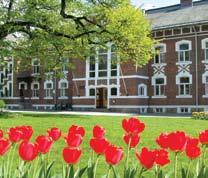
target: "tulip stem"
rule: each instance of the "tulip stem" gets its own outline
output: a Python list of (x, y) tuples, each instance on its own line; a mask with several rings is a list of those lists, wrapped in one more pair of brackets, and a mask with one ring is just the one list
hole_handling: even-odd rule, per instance
[(189, 178), (190, 169), (191, 163), (191, 159), (189, 162), (187, 173), (186, 178)]
[(98, 154), (95, 164), (93, 174), (93, 178), (96, 178), (96, 175), (97, 167), (99, 159), (99, 155)]
[(126, 166), (125, 168), (127, 171), (128, 168), (129, 160), (130, 146), (131, 142), (131, 138), (130, 138), (128, 143), (127, 152), (126, 162)]
[(141, 178), (144, 171), (144, 167), (142, 167), (139, 173), (138, 178)]
[(35, 174), (37, 170), (39, 161), (39, 155), (36, 161), (36, 164), (34, 168), (33, 174), (33, 178), (35, 178)]
[(159, 176), (160, 168), (161, 167), (156, 165), (155, 168), (155, 177), (158, 178)]
[(111, 166), (110, 164), (108, 170), (107, 174), (107, 178), (111, 178), (110, 177)]
[(11, 173), (12, 170), (14, 157), (14, 154), (16, 150), (17, 144), (15, 144), (15, 146), (13, 148), (11, 156), (11, 160), (9, 160), (10, 162), (9, 173), (8, 177), (10, 178), (12, 171)]
[(176, 151), (175, 155), (175, 159), (174, 172), (174, 178), (177, 178), (177, 163), (178, 153)]

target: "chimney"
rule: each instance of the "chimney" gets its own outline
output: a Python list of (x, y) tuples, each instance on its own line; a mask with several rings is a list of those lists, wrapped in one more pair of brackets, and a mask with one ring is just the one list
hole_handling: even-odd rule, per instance
[(193, 6), (193, 0), (180, 0), (181, 7)]

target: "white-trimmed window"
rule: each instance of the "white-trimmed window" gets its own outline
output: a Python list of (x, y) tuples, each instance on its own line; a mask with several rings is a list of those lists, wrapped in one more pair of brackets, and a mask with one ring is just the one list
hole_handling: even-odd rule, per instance
[(89, 96), (95, 96), (95, 88), (90, 88), (89, 91)]
[(100, 48), (98, 52), (98, 77), (107, 77), (108, 61), (108, 49), (104, 48)]
[(45, 93), (45, 97), (48, 98), (52, 98), (53, 96), (53, 82), (51, 81), (46, 81), (44, 84)]
[(208, 38), (204, 39), (202, 41), (202, 48), (204, 51), (204, 58), (205, 56), (204, 60), (207, 61), (208, 61)]
[(60, 97), (67, 97), (67, 94), (68, 82), (66, 79), (62, 79), (59, 83), (60, 95)]
[(65, 57), (63, 57), (62, 59), (61, 57), (62, 65), (61, 63), (62, 67), (62, 72), (68, 72), (69, 63), (69, 59)]
[(116, 46), (113, 44), (111, 47), (111, 76), (113, 77), (117, 76), (118, 72), (117, 65), (118, 62), (116, 50)]
[(13, 87), (12, 86), (12, 82), (11, 81), (7, 83), (8, 93), (8, 97), (12, 97), (13, 91), (12, 92)]
[(37, 59), (33, 59), (32, 62), (32, 73), (35, 74), (39, 74), (40, 72), (40, 61)]
[(112, 87), (111, 90), (111, 96), (117, 96), (118, 92), (118, 89), (116, 87)]
[(183, 114), (191, 113), (191, 108), (185, 107), (181, 107), (177, 109), (177, 112), (180, 113), (185, 113)]
[(154, 92), (154, 96), (163, 96), (164, 95), (165, 87), (165, 83), (164, 78), (155, 78)]
[(147, 96), (147, 86), (144, 84), (139, 84), (138, 87), (138, 96), (144, 97)]
[(179, 84), (179, 95), (183, 96), (183, 95), (187, 96), (185, 95), (190, 95), (191, 93), (191, 84), (190, 77), (180, 77)]
[(155, 113), (164, 113), (165, 112), (165, 108), (154, 108), (153, 111)]
[(176, 43), (176, 50), (178, 53), (178, 62), (186, 62), (191, 61), (190, 56), (190, 52), (192, 48), (191, 45), (191, 41), (183, 40)]
[(19, 90), (23, 89), (21, 90), (27, 90), (27, 83), (23, 81), (19, 83)]
[(95, 78), (95, 68), (96, 70), (95, 66), (96, 62), (95, 56), (90, 56), (89, 61), (89, 77), (91, 78)]
[(208, 76), (205, 76), (205, 95), (208, 96)]
[(158, 64), (165, 63), (165, 57), (166, 49), (166, 45), (164, 44), (159, 44), (161, 45), (157, 45), (155, 48), (155, 51), (156, 53), (154, 57), (154, 64)]
[(32, 97), (35, 98), (39, 97), (39, 82), (33, 82), (31, 86), (32, 92)]

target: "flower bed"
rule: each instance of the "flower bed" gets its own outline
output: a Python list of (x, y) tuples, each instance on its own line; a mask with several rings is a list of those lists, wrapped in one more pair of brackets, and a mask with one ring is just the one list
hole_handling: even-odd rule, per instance
[[(124, 131), (123, 140), (126, 144), (126, 148), (121, 148), (120, 146), (114, 145), (107, 139), (105, 135), (106, 131), (103, 127), (98, 125), (94, 126), (92, 133), (92, 137), (89, 141), (89, 146), (91, 149), (93, 154), (89, 154), (89, 161), (85, 166), (81, 168), (77, 166), (84, 150), (80, 147), (85, 136), (85, 131), (84, 127), (72, 125), (68, 130), (68, 134), (63, 134), (59, 128), (52, 128), (48, 130), (45, 135), (40, 135), (36, 137), (35, 142), (31, 142), (30, 138), (33, 136), (33, 128), (30, 126), (20, 126), (9, 128), (6, 134), (0, 129), (0, 155), (3, 163), (0, 166), (0, 178), (11, 178), (15, 177), (20, 178), (79, 178), (83, 177), (94, 178), (98, 177), (96, 173), (99, 168), (100, 157), (104, 157), (105, 162), (107, 166), (105, 178), (113, 177), (117, 178), (121, 177), (128, 178), (144, 177), (144, 173), (148, 171), (154, 171), (155, 178), (159, 178), (168, 177), (168, 175), (165, 175), (164, 170), (171, 161), (174, 162), (173, 173), (169, 172), (169, 177), (182, 178), (204, 178), (208, 177), (208, 170), (205, 164), (207, 145), (208, 147), (208, 130), (203, 131), (200, 133), (198, 138), (194, 138), (181, 131), (177, 131), (169, 133), (162, 133), (156, 138), (156, 142), (159, 148), (151, 149), (144, 147), (138, 150), (137, 147), (140, 141), (141, 135), (145, 128), (145, 124), (136, 118), (123, 119), (122, 126)], [(64, 162), (63, 169), (56, 173), (51, 172), (55, 163), (56, 162), (50, 162), (46, 159), (45, 155), (49, 154), (54, 143), (61, 139), (65, 139), (66, 145), (61, 151)], [(178, 158), (184, 154), (190, 160), (188, 166), (178, 162)], [(122, 159), (125, 160), (125, 165), (122, 172), (117, 172), (116, 167)], [(18, 165), (13, 165), (14, 155), (17, 147), (20, 160)], [(138, 161), (133, 165), (129, 165), (130, 153), (133, 152)], [(170, 154), (174, 154), (174, 159), (170, 160)], [(96, 159), (93, 159), (96, 153)]]

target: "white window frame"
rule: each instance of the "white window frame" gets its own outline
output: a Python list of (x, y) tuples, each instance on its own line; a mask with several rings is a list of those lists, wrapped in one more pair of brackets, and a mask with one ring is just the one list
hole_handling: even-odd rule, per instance
[(19, 91), (21, 89), (21, 85), (24, 85), (24, 90), (27, 90), (28, 88), (28, 86), (26, 82), (22, 81), (23, 82), (19, 82)]
[[(44, 82), (44, 85), (45, 95), (44, 99), (53, 99), (53, 81), (52, 80), (48, 80)], [(47, 84), (51, 84), (51, 88), (47, 88)]]
[(61, 58), (62, 64), (62, 72), (64, 73), (68, 73), (68, 69), (69, 65), (68, 67), (69, 59), (70, 58), (64, 57)]
[(208, 46), (206, 45), (208, 42), (208, 38), (203, 39), (201, 42), (202, 42), (201, 46), (202, 44), (202, 48), (204, 51), (204, 61), (201, 62), (208, 62)]
[[(191, 96), (191, 87), (192, 81), (190, 80), (192, 80), (190, 76), (181, 76), (180, 78), (179, 76), (178, 90), (178, 96), (184, 97), (188, 97)], [(181, 81), (181, 78), (189, 78), (189, 82), (187, 83), (181, 83), (180, 79)], [(183, 93), (185, 94), (181, 94), (181, 86), (185, 87), (183, 89)], [(189, 88), (189, 93), (186, 93), (187, 85)]]
[[(154, 85), (153, 83), (154, 91), (154, 97), (161, 97), (165, 96), (165, 89), (166, 81), (164, 77), (157, 77), (155, 78), (154, 79)], [(164, 81), (164, 83), (162, 84), (156, 84), (156, 80), (159, 79), (163, 79)], [(156, 94), (156, 90), (158, 86), (159, 88), (159, 94)], [(163, 91), (164, 90), (162, 95), (162, 90), (161, 92), (162, 88), (163, 87), (164, 87)]]
[(153, 112), (156, 113), (165, 113), (166, 109), (161, 107), (156, 107), (158, 108), (153, 108)]
[[(40, 86), (39, 82), (35, 81), (36, 82), (32, 82), (31, 86), (32, 94), (32, 99), (39, 99), (39, 92)], [(35, 85), (39, 86), (36, 88), (34, 88), (34, 84)]]
[[(155, 54), (154, 59), (154, 64), (163, 64), (165, 63), (165, 59), (166, 49), (166, 44), (162, 43), (159, 44), (155, 46), (155, 51), (157, 54)], [(157, 53), (156, 48), (160, 48), (164, 49), (161, 51), (161, 50)], [(159, 58), (159, 62), (157, 63), (156, 62), (156, 56), (160, 57)]]
[[(59, 81), (59, 85), (58, 83), (60, 94), (59, 99), (68, 99), (68, 97), (66, 91), (68, 88), (68, 80), (66, 79), (62, 79)], [(62, 85), (64, 82), (66, 85), (67, 86), (63, 88)]]
[[(178, 53), (178, 63), (187, 63), (191, 62), (191, 57), (190, 52), (192, 49), (192, 42), (188, 40), (183, 40), (176, 42), (176, 50)], [(186, 44), (188, 45), (188, 49), (186, 50), (180, 50), (180, 46), (183, 45)], [(186, 54), (188, 52), (189, 58), (190, 59), (186, 61)], [(180, 55), (182, 52), (183, 54), (183, 59), (181, 62), (180, 58), (181, 60)]]
[[(178, 107), (177, 109), (177, 113), (184, 114), (190, 114), (191, 112), (191, 108), (189, 107), (183, 106), (185, 107)], [(186, 109), (187, 111), (188, 112), (185, 111)]]
[[(40, 60), (38, 59), (32, 59), (32, 73), (33, 75), (40, 74)], [(37, 62), (35, 61), (38, 61), (38, 64), (37, 65), (33, 63)]]
[[(147, 85), (146, 85), (142, 83), (143, 84), (139, 84), (138, 87), (138, 96), (142, 98), (148, 97), (147, 96)], [(143, 88), (143, 92), (145, 93), (141, 94), (140, 90), (141, 92), (141, 88)]]

